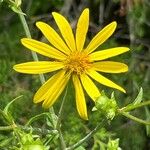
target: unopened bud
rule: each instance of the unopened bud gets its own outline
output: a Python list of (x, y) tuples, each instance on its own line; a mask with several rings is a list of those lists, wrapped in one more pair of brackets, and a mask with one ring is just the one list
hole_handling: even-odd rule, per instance
[(116, 140), (109, 140), (107, 147), (107, 150), (121, 150), (121, 148), (119, 146), (119, 139), (114, 139)]
[(112, 98), (108, 98), (103, 92), (102, 95), (97, 99), (95, 103), (95, 108), (94, 106), (93, 111), (98, 110), (102, 115), (106, 116), (107, 119), (112, 120), (115, 116), (117, 108), (117, 104), (115, 99), (114, 96)]

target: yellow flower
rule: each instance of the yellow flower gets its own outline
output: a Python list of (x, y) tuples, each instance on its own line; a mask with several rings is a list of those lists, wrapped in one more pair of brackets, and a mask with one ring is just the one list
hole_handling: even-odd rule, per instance
[(123, 53), (129, 51), (129, 48), (125, 47), (117, 47), (99, 51), (93, 52), (112, 35), (116, 28), (116, 22), (112, 22), (100, 31), (91, 41), (84, 49), (84, 45), (89, 24), (89, 9), (85, 9), (82, 13), (77, 23), (75, 38), (71, 27), (68, 22), (61, 14), (54, 12), (52, 14), (61, 34), (61, 36), (49, 25), (43, 22), (37, 22), (36, 25), (51, 44), (49, 45), (33, 39), (25, 38), (21, 39), (22, 44), (29, 49), (42, 55), (50, 58), (50, 61), (29, 62), (15, 65), (14, 70), (22, 73), (33, 74), (37, 74), (46, 73), (54, 71), (58, 71), (48, 81), (44, 83), (41, 87), (36, 93), (34, 97), (34, 103), (43, 102), (42, 106), (45, 108), (51, 107), (63, 91), (67, 84), (70, 78), (72, 79), (75, 90), (75, 95), (77, 110), (82, 119), (88, 120), (87, 112), (87, 108), (84, 94), (83, 89), (84, 89), (94, 102), (100, 95), (100, 92), (92, 80), (93, 79), (102, 84), (109, 87), (117, 89), (125, 93), (124, 89), (102, 75), (97, 72), (114, 73), (120, 73), (128, 71), (128, 65), (119, 62), (109, 61), (104, 61), (105, 59), (122, 54)]

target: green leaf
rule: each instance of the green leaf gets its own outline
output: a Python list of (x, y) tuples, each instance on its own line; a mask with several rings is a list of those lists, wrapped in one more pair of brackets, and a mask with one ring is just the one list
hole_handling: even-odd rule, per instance
[(74, 150), (86, 150), (83, 146), (79, 146), (79, 147)]
[(50, 118), (47, 119), (47, 125), (53, 128), (55, 128), (57, 124), (58, 119), (57, 115), (56, 115), (50, 111), (52, 110), (50, 108), (49, 111), (50, 115), (51, 113)]
[(6, 137), (4, 138), (6, 139), (1, 140), (0, 143), (0, 148), (4, 148), (5, 146), (9, 147), (8, 146), (13, 139), (13, 137), (10, 138)]
[(1, 113), (3, 117), (6, 118), (7, 117), (3, 110), (0, 109), (0, 115)]
[(115, 99), (114, 92), (114, 90), (111, 94), (111, 99)]
[[(145, 106), (146, 120), (149, 121), (150, 121), (150, 112), (147, 106)], [(150, 125), (146, 125), (146, 132), (147, 136), (149, 136), (150, 138)]]
[(92, 111), (97, 111), (98, 109), (94, 106), (92, 109)]
[(133, 103), (135, 105), (141, 103), (143, 96), (143, 91), (142, 87), (141, 87), (139, 92), (136, 98)]
[(21, 6), (22, 0), (15, 0), (16, 5), (17, 7)]
[(43, 119), (44, 117), (49, 118), (50, 118), (49, 113), (45, 112), (42, 113), (37, 115), (36, 115), (29, 119), (29, 120), (26, 124), (26, 126), (28, 126), (34, 122), (40, 119), (44, 120)]
[(15, 13), (23, 15), (27, 15), (21, 11), (16, 5), (10, 5), (11, 8)]
[(17, 97), (8, 103), (4, 109), (4, 113), (7, 115), (8, 115), (8, 111), (13, 102), (14, 102), (19, 99), (23, 97), (23, 95), (21, 95)]

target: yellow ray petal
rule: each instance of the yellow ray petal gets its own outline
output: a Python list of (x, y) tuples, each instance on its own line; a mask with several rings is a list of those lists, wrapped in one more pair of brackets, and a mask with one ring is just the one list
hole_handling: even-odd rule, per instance
[(93, 63), (93, 66), (96, 71), (99, 71), (109, 73), (118, 73), (127, 72), (128, 70), (128, 66), (126, 64), (118, 62), (108, 61), (101, 61), (103, 62), (99, 62)]
[(125, 93), (127, 92), (121, 87), (110, 80), (101, 75), (94, 70), (92, 69), (91, 69), (87, 71), (88, 75), (92, 77), (93, 79), (102, 84), (106, 86), (114, 88), (119, 90)]
[(35, 92), (34, 99), (34, 103), (38, 103), (42, 101), (46, 98), (47, 95), (49, 95), (49, 90), (51, 89), (52, 85), (54, 85), (58, 78), (63, 78), (65, 73), (65, 71), (59, 71), (58, 73), (54, 75), (42, 85), (36, 93)]
[(22, 44), (29, 49), (42, 55), (45, 56), (56, 59), (62, 60), (66, 59), (66, 55), (65, 55), (56, 49), (46, 44), (32, 39), (24, 38), (22, 39), (21, 40)]
[(60, 76), (56, 79), (58, 80), (55, 80), (55, 83), (51, 85), (51, 86), (47, 93), (48, 93), (47, 96), (46, 96), (44, 101), (42, 105), (44, 108), (48, 108), (51, 107), (58, 98), (63, 91), (67, 84), (70, 78), (70, 74), (68, 72), (66, 75)]
[(99, 46), (103, 43), (112, 35), (116, 28), (117, 24), (115, 21), (109, 24), (105, 27), (94, 37), (85, 50), (85, 52), (90, 53), (93, 51)]
[(104, 50), (99, 51), (92, 53), (89, 55), (90, 61), (97, 61), (102, 60), (116, 56), (126, 52), (130, 50), (129, 48), (125, 47), (115, 47), (117, 48), (112, 48)]
[(59, 27), (61, 33), (64, 39), (71, 51), (75, 51), (76, 50), (75, 41), (72, 29), (70, 25), (66, 19), (61, 14), (54, 12), (52, 14), (58, 27)]
[(73, 82), (75, 89), (76, 104), (78, 112), (81, 117), (82, 118), (86, 120), (88, 120), (87, 111), (86, 103), (85, 98), (81, 84), (77, 75), (73, 75)]
[(84, 88), (87, 93), (92, 99), (93, 100), (95, 101), (100, 95), (100, 93), (98, 89), (91, 79), (85, 74), (81, 74), (80, 77), (82, 84)]
[(52, 45), (61, 51), (66, 54), (69, 54), (70, 52), (70, 50), (62, 39), (52, 27), (47, 24), (43, 22), (37, 22), (36, 25), (41, 31), (43, 34), (48, 40)]
[(58, 62), (42, 61), (36, 61), (34, 62), (30, 62), (18, 64), (13, 67), (14, 70), (21, 73), (34, 74), (48, 73), (49, 72), (55, 71), (64, 67), (63, 63), (62, 62)]
[(82, 51), (85, 41), (87, 32), (88, 31), (89, 21), (89, 9), (85, 9), (82, 13), (79, 19), (77, 24), (76, 35), (76, 43), (77, 49), (78, 51)]

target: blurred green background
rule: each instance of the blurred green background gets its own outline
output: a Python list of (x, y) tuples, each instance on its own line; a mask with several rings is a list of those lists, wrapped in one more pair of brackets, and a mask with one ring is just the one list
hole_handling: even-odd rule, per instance
[[(124, 74), (105, 75), (107, 76), (117, 83), (121, 85), (127, 90), (127, 94), (123, 94), (119, 91), (115, 91), (117, 101), (120, 107), (124, 106), (132, 102), (135, 98), (139, 91), (140, 87), (143, 87), (144, 95), (142, 100), (150, 100), (150, 16), (150, 0), (71, 0), (22, 0), (22, 8), (23, 12), (27, 14), (26, 18), (33, 38), (38, 40), (45, 41), (45, 40), (40, 31), (35, 26), (36, 21), (42, 21), (46, 22), (52, 26), (57, 30), (56, 25), (52, 17), (51, 12), (55, 11), (59, 12), (68, 18), (74, 30), (75, 30), (78, 18), (83, 9), (87, 7), (90, 9), (90, 25), (87, 39), (87, 43), (101, 28), (113, 21), (117, 21), (118, 25), (116, 30), (112, 37), (98, 48), (101, 49), (119, 46), (125, 46), (130, 47), (131, 51), (118, 57), (117, 57), (111, 59), (126, 63), (129, 67), (129, 71)], [(26, 48), (21, 45), (20, 40), (21, 38), (26, 37), (24, 31), (19, 19), (18, 15), (13, 12), (5, 2), (0, 4), (0, 108), (3, 109), (6, 105), (6, 104), (19, 95), (24, 95), (22, 99), (15, 102), (12, 108), (11, 107), (15, 121), (23, 125), (30, 117), (43, 111), (40, 105), (35, 105), (32, 101), (33, 95), (40, 86), (39, 75), (26, 75), (15, 72), (12, 68), (14, 64), (33, 60), (31, 54)], [(150, 130), (143, 125), (141, 125), (122, 117), (119, 117), (112, 121), (112, 126), (106, 127), (109, 131), (116, 133), (115, 137), (120, 139), (120, 147), (124, 150), (146, 150), (150, 149)], [(96, 115), (91, 116), (89, 122), (81, 121), (76, 111), (74, 98), (73, 88), (70, 84), (71, 89), (68, 93), (64, 115), (62, 123), (66, 141), (69, 145), (83, 137), (88, 130), (95, 127), (99, 119)], [(144, 108), (133, 111), (133, 114), (144, 119), (150, 118), (150, 116), (146, 113)], [(105, 91), (108, 95), (114, 90), (99, 85), (100, 89)], [(89, 113), (90, 115), (93, 104), (87, 96), (87, 102), (89, 109)], [(8, 132), (2, 132), (0, 135), (0, 143), (2, 138), (10, 136)], [(90, 150), (94, 140), (91, 139), (90, 143), (85, 143), (86, 148)], [(54, 107), (57, 113), (61, 102), (59, 100)], [(37, 123), (37, 126), (44, 126), (45, 120)], [(45, 58), (39, 56), (40, 60), (45, 60)], [(4, 124), (1, 118), (0, 124)], [(95, 138), (99, 139), (101, 137), (97, 136)], [(47, 79), (50, 75), (46, 74)]]

